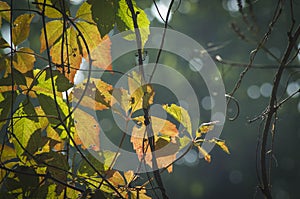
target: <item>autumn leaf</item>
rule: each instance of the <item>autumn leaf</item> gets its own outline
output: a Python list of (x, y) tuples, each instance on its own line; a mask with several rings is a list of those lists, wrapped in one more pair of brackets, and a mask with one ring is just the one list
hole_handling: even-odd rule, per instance
[(201, 155), (203, 155), (204, 159), (209, 163), (211, 162), (211, 156), (207, 153), (205, 149), (204, 149), (200, 146), (198, 146), (198, 150)]
[(225, 143), (225, 140), (221, 140), (216, 138), (214, 138), (213, 137), (212, 142), (218, 145), (222, 150), (228, 154), (230, 154), (230, 152), (228, 148)]
[(170, 104), (172, 105), (163, 105), (163, 109), (168, 113), (175, 119), (183, 125), (186, 129), (190, 136), (191, 135), (192, 137), (192, 127), (190, 117), (188, 113), (184, 108), (179, 106), (175, 104)]
[(14, 54), (13, 63), (15, 68), (22, 73), (25, 73), (29, 71), (32, 71), (34, 66), (34, 62), (36, 61), (33, 50), (29, 48), (25, 48), (25, 47), (17, 50), (15, 56)]
[(34, 16), (33, 14), (22, 14), (17, 17), (13, 23), (12, 36), (12, 41), (15, 46), (16, 46), (23, 42), (29, 36), (30, 28), (30, 24)]
[(66, 30), (66, 34), (68, 39), (67, 43), (68, 45), (67, 46), (65, 42), (63, 45), (63, 52), (62, 49), (62, 38), (60, 38), (58, 42), (56, 42), (50, 50), (50, 54), (53, 62), (63, 67), (58, 67), (58, 68), (62, 73), (64, 70), (64, 75), (72, 82), (74, 81), (74, 77), (77, 71), (80, 67), (80, 65), (82, 61), (82, 57), (79, 50), (79, 45), (77, 39), (78, 34), (73, 28), (69, 28)]
[[(50, 6), (55, 6), (52, 4), (52, 0), (46, 0), (45, 3), (46, 3), (45, 8), (45, 15), (50, 18), (62, 18), (62, 14), (57, 10), (58, 8), (56, 9)], [(37, 3), (37, 8), (41, 10), (42, 12), (43, 8), (44, 0), (35, 0), (38, 4)], [(70, 12), (67, 10), (66, 14), (67, 14)]]
[(93, 78), (91, 78), (86, 91), (84, 94), (84, 90), (87, 85), (86, 82), (88, 81), (86, 80), (80, 84), (76, 85), (73, 92), (74, 100), (77, 104), (78, 100), (82, 97), (83, 93), (84, 95), (79, 105), (89, 108), (93, 110), (102, 110), (107, 109), (112, 106), (111, 105), (112, 96), (111, 94), (113, 87), (110, 85), (99, 79)]
[(196, 132), (196, 137), (200, 137), (203, 135), (201, 134), (206, 134), (208, 132), (213, 130), (215, 125), (216, 124), (220, 121), (211, 121), (213, 122), (203, 123), (202, 123)]
[(41, 45), (40, 50), (41, 54), (45, 50), (47, 49), (45, 37), (45, 31), (46, 29), (47, 36), (48, 46), (49, 48), (53, 46), (53, 45), (61, 36), (63, 29), (63, 22), (60, 20), (54, 20), (47, 23), (46, 24), (46, 28), (42, 28), (40, 38), (40, 43)]
[[(169, 121), (159, 118), (155, 117), (151, 117), (152, 127), (154, 132), (155, 146), (156, 152), (155, 150), (155, 155), (157, 163), (159, 168), (164, 168), (168, 166), (176, 160), (176, 153), (178, 152), (180, 145), (179, 139), (176, 139), (178, 132), (176, 126)], [(152, 154), (149, 146), (148, 145), (148, 141), (145, 137), (146, 128), (143, 123), (143, 116), (135, 118), (133, 119), (138, 122), (142, 126), (134, 126), (132, 131), (131, 140), (134, 150), (135, 150), (140, 161), (144, 158), (147, 164), (152, 167)], [(172, 172), (172, 166), (168, 167), (168, 172)]]
[(81, 144), (83, 149), (87, 149), (85, 148), (91, 149), (95, 151), (99, 151), (100, 149), (100, 139), (99, 141), (100, 128), (98, 123), (96, 119), (91, 115), (84, 111), (79, 108), (77, 108), (74, 113), (75, 133), (75, 138), (78, 142), (75, 144)]
[[(0, 1), (0, 9), (1, 7), (0, 16), (0, 29), (2, 25), (2, 18), (6, 20), (8, 22), (10, 22), (10, 7), (7, 2)], [(8, 11), (3, 11), (3, 10), (7, 10)]]

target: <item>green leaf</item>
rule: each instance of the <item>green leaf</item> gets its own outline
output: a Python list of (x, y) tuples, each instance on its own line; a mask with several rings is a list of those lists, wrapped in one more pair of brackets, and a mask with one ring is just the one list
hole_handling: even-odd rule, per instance
[(16, 111), (13, 116), (16, 117), (22, 117), (20, 118), (13, 119), (14, 128), (12, 140), (18, 156), (22, 156), (24, 152), (23, 148), (27, 149), (27, 147), (31, 147), (28, 144), (30, 139), (33, 134), (37, 131), (41, 134), (40, 129), (41, 127), (39, 123), (32, 120), (26, 117), (27, 116), (25, 112), (24, 111), (24, 105), (23, 107), (21, 103), (21, 108)]
[(34, 51), (29, 48), (21, 48), (17, 50), (15, 56), (14, 54), (14, 58), (13, 63), (15, 68), (22, 73), (25, 73), (29, 71), (32, 71), (34, 66), (34, 62), (36, 61), (34, 54)]
[[(140, 29), (141, 39), (142, 49), (145, 44), (147, 40), (150, 33), (150, 29), (149, 28), (150, 22), (147, 17), (146, 13), (136, 5), (135, 1), (131, 1), (133, 2), (134, 9), (137, 14), (138, 11), (137, 17), (137, 21), (139, 29)], [(134, 26), (132, 17), (127, 4), (126, 1), (127, 0), (120, 0), (119, 3), (119, 7), (117, 16), (121, 17), (120, 18), (125, 24), (128, 29), (134, 31)], [(130, 40), (134, 40), (136, 39), (135, 34), (130, 34), (126, 39)], [(123, 31), (125, 30), (120, 30)]]
[(173, 118), (179, 122), (184, 126), (191, 137), (189, 138), (192, 138), (192, 127), (190, 117), (188, 111), (187, 111), (183, 108), (175, 104), (170, 104), (172, 105), (163, 105), (163, 109), (167, 111), (166, 112), (170, 114)]
[(102, 1), (96, 0), (88, 0), (88, 1), (92, 6), (92, 16), (94, 20), (97, 24), (101, 34), (103, 36), (107, 34), (114, 28), (116, 21), (116, 12), (118, 5), (118, 1), (114, 0), (100, 0)]
[[(5, 125), (8, 120), (10, 113), (11, 106), (12, 102), (11, 102), (12, 100), (15, 101), (16, 96), (14, 94), (14, 98), (13, 100), (12, 98), (12, 93), (9, 91), (7, 92), (0, 93), (0, 129), (2, 132), (2, 127)], [(0, 89), (1, 91), (1, 87), (2, 87), (1, 85)]]
[[(63, 21), (59, 20), (54, 20), (47, 23), (46, 22), (46, 27), (48, 43), (49, 46), (47, 47), (52, 47), (55, 42), (62, 36), (63, 26)], [(44, 32), (45, 34), (44, 27), (41, 31), (40, 40), (41, 45), (40, 50), (41, 54), (47, 48), (46, 43), (45, 36)]]
[[(63, 99), (57, 96), (56, 100), (57, 99), (58, 106), (57, 108), (54, 100), (53, 95), (48, 95), (40, 93), (39, 95), (38, 93), (38, 99), (41, 106), (46, 115), (51, 116), (58, 116), (58, 112), (61, 117), (61, 119), (64, 119), (68, 114), (68, 110), (69, 110), (67, 105), (63, 100)], [(57, 125), (61, 123), (62, 122), (58, 119), (51, 117), (49, 117), (49, 122), (54, 125)]]
[(34, 16), (33, 14), (21, 14), (23, 15), (19, 15), (15, 20), (13, 24), (12, 37), (13, 44), (16, 46), (23, 42), (29, 36), (30, 28), (30, 24)]

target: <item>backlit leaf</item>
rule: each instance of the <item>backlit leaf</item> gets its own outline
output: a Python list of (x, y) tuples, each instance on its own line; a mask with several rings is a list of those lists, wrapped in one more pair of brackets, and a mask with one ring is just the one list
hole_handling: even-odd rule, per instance
[(85, 149), (87, 148), (95, 151), (99, 151), (100, 149), (100, 141), (99, 139), (100, 129), (99, 125), (97, 121), (93, 116), (82, 110), (78, 108), (79, 109), (76, 109), (74, 113), (75, 131), (75, 136), (79, 137), (80, 138), (75, 140), (80, 140), (80, 142), (76, 144), (82, 144), (82, 148)]
[(111, 49), (111, 41), (109, 37), (110, 36), (104, 36), (104, 37), (100, 44), (92, 51), (91, 56), (93, 60), (93, 66), (95, 66), (104, 70), (107, 70), (111, 71), (112, 70), (112, 66)]
[(89, 108), (93, 110), (103, 110), (109, 108), (111, 105), (111, 100), (112, 96), (111, 94), (112, 90), (112, 86), (99, 79), (93, 78), (91, 78), (87, 89), (85, 93), (83, 93), (84, 89), (87, 85), (86, 84), (86, 80), (82, 83), (76, 86), (73, 93), (74, 98), (74, 102), (77, 102), (82, 95), (84, 94), (84, 96), (81, 101), (79, 105)]
[(163, 105), (163, 109), (168, 113), (175, 119), (183, 125), (186, 129), (188, 133), (192, 136), (192, 127), (190, 117), (187, 111), (183, 108), (175, 104), (170, 104), (172, 105)]
[(222, 140), (214, 138), (212, 139), (214, 143), (218, 145), (222, 150), (228, 154), (230, 154), (230, 152), (228, 148), (225, 143), (225, 140)]
[[(80, 18), (80, 19), (93, 24), (96, 24), (92, 18), (92, 13), (91, 9), (92, 5), (86, 2), (82, 3), (82, 4), (77, 11), (76, 16), (76, 18)], [(100, 12), (98, 9), (97, 12)]]
[(17, 17), (13, 23), (12, 38), (13, 44), (16, 46), (23, 42), (29, 36), (30, 28), (30, 24), (34, 16), (33, 14), (22, 14)]
[(198, 146), (198, 150), (201, 155), (203, 155), (204, 159), (209, 163), (211, 162), (211, 156), (207, 153), (205, 149), (204, 149), (200, 146)]
[[(7, 42), (3, 37), (0, 37), (0, 48), (7, 48), (11, 46), (7, 43)], [(0, 1), (0, 3), (1, 3), (1, 2)], [(1, 13), (1, 12), (0, 11), (0, 13)]]
[[(137, 17), (137, 21), (139, 29), (140, 29), (141, 39), (142, 49), (145, 44), (147, 40), (150, 33), (149, 27), (150, 23), (145, 12), (136, 5), (135, 1), (133, 1), (133, 3), (134, 9), (137, 14), (138, 11)], [(120, 0), (119, 3), (119, 5), (118, 14), (117, 14), (127, 27), (130, 30), (134, 31), (134, 27), (133, 22), (126, 0)], [(125, 38), (131, 40), (135, 40), (135, 34), (132, 34)]]
[[(52, 5), (53, 7), (52, 0), (46, 0), (46, 2), (44, 2), (48, 5), (45, 6), (45, 15), (50, 18), (62, 18), (62, 14), (56, 9), (51, 7)], [(43, 10), (43, 6), (44, 0), (35, 0), (35, 1), (40, 4), (37, 4), (37, 9), (38, 7), (41, 11)]]
[[(49, 46), (47, 47), (52, 47), (55, 42), (61, 37), (63, 28), (63, 21), (59, 20), (54, 20), (47, 23), (46, 24), (46, 29), (48, 44)], [(42, 53), (47, 48), (46, 43), (45, 36), (44, 32), (45, 33), (44, 29), (41, 30), (40, 41), (41, 45), (40, 52)]]
[[(176, 160), (176, 154), (180, 147), (180, 143), (177, 137), (178, 131), (175, 125), (168, 121), (160, 118), (155, 117), (151, 117), (151, 121), (154, 134), (155, 146), (155, 155), (158, 166), (158, 168), (164, 168), (168, 166)], [(140, 127), (136, 126), (133, 127), (131, 138), (131, 141), (139, 159), (141, 161), (143, 157), (148, 165), (152, 168), (152, 154), (149, 146), (148, 145), (147, 134), (145, 134), (146, 130), (143, 121), (143, 116), (134, 118), (141, 126)], [(168, 167), (168, 172), (172, 172), (172, 166)]]
[(220, 121), (211, 121), (213, 122), (203, 123), (201, 124), (196, 133), (196, 137), (201, 137), (201, 135), (213, 130), (215, 125), (216, 124)]
[(82, 61), (82, 57), (79, 50), (79, 47), (77, 39), (77, 33), (73, 28), (69, 28), (66, 30), (66, 34), (68, 39), (68, 44), (67, 46), (64, 42), (63, 55), (61, 58), (62, 48), (62, 38), (60, 38), (58, 42), (56, 42), (50, 50), (50, 54), (53, 62), (59, 65), (63, 64), (64, 66), (64, 70), (60, 67), (57, 69), (61, 71), (61, 72), (64, 71), (64, 75), (72, 82), (73, 82), (75, 74), (80, 67), (80, 65)]
[(34, 55), (34, 51), (29, 48), (19, 48), (14, 56), (14, 58), (13, 63), (15, 68), (22, 73), (26, 73), (27, 72), (33, 70), (34, 64), (34, 63), (36, 60)]

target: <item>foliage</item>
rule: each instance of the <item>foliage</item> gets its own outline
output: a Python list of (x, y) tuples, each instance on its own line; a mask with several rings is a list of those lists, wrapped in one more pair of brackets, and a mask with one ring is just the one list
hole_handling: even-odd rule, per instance
[[(118, 154), (110, 151), (101, 151), (100, 128), (96, 117), (87, 110), (97, 111), (112, 110), (123, 118), (133, 120), (137, 125), (131, 129), (131, 142), (138, 158), (152, 168), (153, 152), (150, 148), (150, 138), (144, 135), (147, 125), (144, 117), (135, 114), (146, 109), (154, 102), (155, 91), (151, 85), (141, 86), (140, 74), (134, 73), (128, 79), (129, 90), (115, 88), (110, 83), (103, 80), (89, 77), (74, 88), (74, 78), (84, 59), (94, 66), (112, 74), (110, 47), (111, 43), (108, 34), (115, 26), (121, 31), (128, 29), (132, 31), (132, 35), (126, 38), (131, 40), (135, 39), (135, 32), (132, 19), (128, 14), (128, 1), (101, 1), (102, 11), (95, 11), (95, 7), (100, 1), (92, 1), (84, 2), (72, 17), (64, 1), (58, 2), (54, 0), (36, 0), (34, 11), (20, 14), (12, 19), (10, 13), (14, 11), (7, 3), (0, 1), (0, 22), (4, 20), (9, 23), (12, 29), (11, 42), (7, 42), (1, 36), (0, 45), (2, 52), (10, 52), (0, 54), (1, 71), (0, 104), (0, 124), (1, 132), (4, 136), (0, 148), (1, 159), (0, 172), (0, 192), (10, 198), (76, 198), (80, 197), (101, 198), (121, 197), (126, 198), (150, 198), (147, 189), (151, 179), (142, 183), (138, 176), (131, 170), (124, 172), (113, 170), (112, 166), (118, 158)], [(225, 141), (214, 138), (206, 141), (202, 136), (212, 129), (216, 121), (202, 124), (197, 132), (193, 135), (192, 130), (196, 128), (192, 126), (189, 114), (185, 109), (175, 104), (161, 106), (164, 110), (179, 123), (175, 123), (158, 117), (151, 117), (151, 123), (153, 130), (154, 143), (158, 168), (172, 172), (172, 166), (176, 159), (178, 151), (196, 146), (207, 161), (211, 162), (211, 157), (200, 145), (204, 142), (215, 143), (229, 154)], [(32, 20), (38, 15), (41, 19), (40, 52), (36, 52), (28, 47), (22, 47), (29, 35)], [(138, 23), (142, 29), (141, 35), (142, 47), (147, 40), (149, 33), (149, 21), (144, 11), (133, 2), (133, 9), (139, 12)], [(88, 150), (98, 153), (103, 161), (99, 162), (90, 154)], [(36, 64), (39, 59), (46, 60), (48, 65), (44, 67)], [(185, 131), (179, 132), (178, 125), (183, 125)], [(139, 89), (133, 90), (135, 82), (139, 85)], [(121, 109), (113, 109), (116, 104), (120, 105)], [(160, 151), (161, 147), (165, 149), (167, 153)], [(72, 106), (72, 104), (80, 103), (80, 106)]]

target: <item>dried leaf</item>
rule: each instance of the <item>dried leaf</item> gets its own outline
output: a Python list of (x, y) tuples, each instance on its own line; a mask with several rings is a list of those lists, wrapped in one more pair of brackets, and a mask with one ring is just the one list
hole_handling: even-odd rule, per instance
[(221, 140), (216, 138), (214, 138), (212, 139), (214, 143), (218, 145), (222, 150), (228, 154), (230, 154), (230, 152), (228, 148), (225, 143), (225, 140)]

